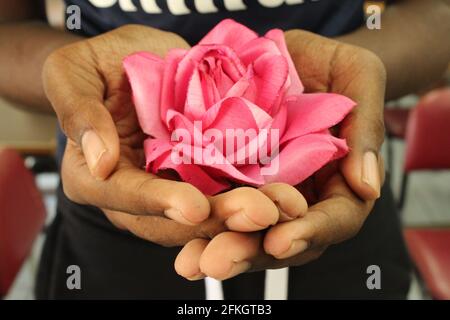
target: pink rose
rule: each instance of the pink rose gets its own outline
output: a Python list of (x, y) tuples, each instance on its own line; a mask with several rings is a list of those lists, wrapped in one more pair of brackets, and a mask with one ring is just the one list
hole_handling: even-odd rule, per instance
[(164, 59), (147, 52), (138, 52), (125, 58), (124, 67), (130, 82), (138, 118), (143, 131), (149, 136), (144, 143), (147, 170), (155, 173), (167, 169), (175, 170), (183, 181), (189, 182), (205, 193), (212, 195), (230, 187), (233, 182), (257, 186), (270, 182), (282, 182), (295, 185), (303, 181), (329, 162), (344, 156), (349, 151), (346, 142), (331, 135), (328, 129), (341, 121), (356, 104), (344, 96), (328, 93), (303, 93), (304, 89), (287, 49), (283, 32), (276, 29), (270, 31), (263, 37), (233, 20), (223, 20), (190, 50), (172, 49)]

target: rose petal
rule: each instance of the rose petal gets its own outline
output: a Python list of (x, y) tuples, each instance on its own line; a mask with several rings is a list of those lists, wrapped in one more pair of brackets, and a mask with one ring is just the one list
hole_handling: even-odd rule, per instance
[(202, 86), (200, 75), (198, 69), (195, 69), (191, 78), (189, 82), (187, 93), (186, 102), (184, 110), (184, 114), (191, 120), (201, 119), (206, 110), (203, 91)]
[(271, 122), (272, 118), (263, 110), (251, 102), (243, 98), (231, 97), (222, 100), (207, 110), (202, 119), (204, 130), (210, 127), (218, 129), (225, 133), (226, 129), (252, 129), (257, 130), (266, 127)]
[[(219, 93), (219, 97), (224, 97), (226, 94), (234, 84), (234, 81), (231, 79), (223, 68), (221, 59), (216, 64), (215, 68), (212, 71), (212, 77)], [(208, 107), (212, 105), (211, 103)]]
[(216, 59), (220, 59), (222, 62), (222, 68), (233, 81), (236, 81), (242, 77), (245, 73), (245, 67), (243, 66), (235, 52), (229, 47), (222, 45), (198, 45), (189, 50), (188, 52), (180, 62), (175, 77), (175, 107), (184, 106), (189, 82), (194, 70), (201, 67), (199, 63), (209, 55), (213, 55)]
[(272, 162), (273, 167), (270, 169), (270, 165), (265, 166), (261, 173), (264, 175), (266, 183), (281, 182), (293, 185), (299, 184), (325, 165), (334, 159), (339, 152), (330, 134), (319, 134), (315, 133), (299, 137), (288, 142), (282, 149), (278, 156)]
[(207, 73), (202, 71), (201, 74), (201, 83), (202, 91), (205, 103), (205, 108), (208, 109), (213, 105), (219, 101), (220, 101), (221, 97), (219, 90), (216, 85), (216, 83), (212, 77), (208, 74)]
[(158, 171), (166, 169), (171, 169), (177, 172), (181, 179), (186, 182), (191, 184), (197, 188), (203, 193), (209, 195), (213, 195), (222, 191), (229, 188), (229, 184), (224, 181), (219, 181), (213, 178), (199, 166), (194, 164), (174, 164), (171, 160), (170, 152), (163, 156), (154, 164), (153, 169), (154, 173), (158, 173)]
[(251, 101), (270, 114), (275, 107), (276, 109), (275, 102), (279, 101), (279, 97), (284, 95), (283, 89), (288, 77), (288, 66), (285, 58), (280, 55), (273, 55), (267, 53), (256, 59), (253, 64), (254, 77), (250, 83), (250, 89), (245, 93), (244, 97)]
[[(216, 149), (213, 144), (208, 146), (208, 148), (204, 148), (196, 146), (192, 146), (189, 148), (183, 149), (183, 156), (192, 160), (191, 162), (195, 164), (200, 165), (206, 169), (215, 171), (215, 177), (225, 178), (244, 183), (255, 185), (260, 185), (264, 183), (264, 180), (257, 169), (259, 168), (259, 164), (247, 164), (246, 166), (236, 167), (222, 154), (223, 150)], [(258, 167), (250, 169), (248, 168), (254, 166)]]
[(259, 37), (255, 32), (243, 25), (238, 23), (231, 19), (225, 19), (215, 26), (215, 27), (198, 43), (202, 45), (207, 44), (222, 44), (230, 47), (234, 50), (238, 52), (243, 45), (252, 40)]
[[(203, 142), (203, 138), (202, 133), (201, 122), (196, 123), (195, 121), (193, 122), (185, 116), (179, 112), (172, 110), (168, 110), (167, 115), (166, 123), (171, 133), (170, 140), (171, 138), (171, 142), (178, 143), (180, 138), (184, 143), (191, 144), (195, 144), (201, 146)], [(188, 139), (187, 141), (184, 139)]]
[(282, 54), (277, 45), (273, 40), (263, 37), (259, 37), (243, 45), (241, 49), (237, 52), (243, 64), (247, 66), (253, 63), (257, 59), (261, 56), (267, 53), (274, 55), (282, 55)]
[(295, 97), (295, 99), (286, 102), (288, 113), (288, 121), (286, 131), (282, 138), (282, 143), (294, 138), (310, 133), (317, 132), (330, 128), (343, 120), (347, 114), (351, 111), (355, 104), (352, 100), (342, 95), (327, 93), (317, 93), (313, 94), (303, 94)]
[(150, 164), (156, 159), (168, 151), (172, 149), (172, 146), (168, 141), (159, 139), (147, 138), (144, 142), (144, 149), (146, 161), (146, 167), (148, 172), (150, 168)]
[(124, 68), (129, 80), (132, 89), (133, 99), (140, 125), (144, 133), (156, 138), (167, 138), (169, 134), (166, 128), (161, 121), (156, 115), (160, 114), (161, 92), (162, 81), (164, 69), (164, 61), (157, 56), (146, 52), (139, 52), (126, 57), (123, 62)]
[(179, 63), (187, 53), (187, 50), (181, 49), (171, 49), (168, 53), (165, 59), (166, 65), (164, 70), (162, 91), (161, 104), (161, 120), (165, 122), (166, 120), (167, 112), (170, 108), (180, 112), (183, 110), (182, 106), (175, 106), (175, 77)]
[(265, 37), (274, 41), (277, 45), (279, 49), (282, 54), (286, 59), (288, 63), (289, 68), (290, 86), (286, 94), (288, 96), (293, 95), (297, 95), (303, 92), (304, 88), (294, 64), (288, 50), (285, 40), (284, 34), (282, 30), (276, 29), (272, 29), (266, 33)]
[(266, 141), (259, 149), (259, 155), (260, 155), (259, 159), (262, 161), (268, 161), (274, 156), (273, 152), (276, 152), (277, 148), (279, 148), (281, 138), (284, 133), (287, 121), (287, 109), (286, 104), (283, 104), (273, 119), (268, 134)]
[(331, 135), (330, 134), (330, 139), (332, 143), (336, 146), (337, 150), (336, 154), (334, 155), (333, 160), (335, 160), (344, 157), (349, 152), (349, 148), (345, 139), (338, 138)]
[[(153, 171), (158, 170), (161, 166), (161, 161), (170, 161), (172, 166), (178, 165), (180, 162), (184, 164), (192, 164), (200, 166), (215, 179), (228, 179), (252, 185), (262, 185), (265, 181), (259, 172), (260, 164), (249, 164), (238, 167), (236, 167), (226, 159), (221, 150), (217, 149), (214, 145), (210, 145), (206, 148), (181, 143), (174, 145), (170, 153), (175, 152), (177, 157), (175, 162), (172, 164), (172, 157), (170, 160), (164, 159), (160, 157), (155, 160), (151, 167)], [(168, 165), (166, 162), (166, 168)]]
[(253, 68), (249, 67), (247, 70), (246, 74), (233, 85), (226, 93), (224, 97), (226, 98), (233, 97), (242, 97), (246, 92), (249, 88), (251, 79), (252, 79), (254, 75), (253, 72)]

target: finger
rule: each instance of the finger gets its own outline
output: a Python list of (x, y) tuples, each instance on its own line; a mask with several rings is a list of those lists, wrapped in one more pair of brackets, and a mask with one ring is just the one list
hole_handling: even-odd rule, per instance
[(241, 187), (219, 195), (210, 198), (212, 215), (217, 218), (225, 222), (226, 226), (231, 230), (246, 232), (261, 230), (266, 228), (271, 225), (275, 224), (278, 220), (279, 216), (278, 210), (273, 201), (257, 189), (248, 187)]
[(178, 255), (176, 259), (174, 264), (176, 272), (181, 276), (191, 281), (203, 279), (205, 275), (200, 269), (200, 259), (202, 254), (210, 241), (203, 239), (194, 239), (185, 245)]
[(380, 157), (379, 152), (384, 139), (384, 128), (383, 115), (385, 87), (386, 77), (384, 67), (381, 61), (373, 54), (365, 52), (367, 62), (363, 63), (368, 67), (363, 72), (357, 73), (357, 77), (352, 80), (344, 89), (338, 87), (344, 83), (335, 78), (336, 84), (332, 91), (341, 93), (353, 99), (358, 104), (341, 124), (340, 136), (346, 139), (350, 149), (350, 153), (341, 162), (341, 170), (346, 180), (352, 189), (362, 198), (366, 200), (373, 200), (379, 197), (381, 185), (379, 167)]
[(112, 117), (103, 103), (104, 85), (94, 66), (90, 65), (89, 60), (83, 61), (84, 65), (82, 70), (68, 70), (68, 62), (73, 54), (70, 46), (51, 55), (47, 60), (43, 70), (43, 79), (45, 92), (55, 110), (62, 129), (67, 136), (82, 148), (88, 166), (92, 175), (100, 179), (105, 179), (112, 171), (116, 165), (119, 157), (119, 138)]
[(224, 280), (233, 277), (250, 269), (251, 265), (250, 260), (254, 258), (259, 252), (261, 237), (260, 233), (251, 233), (223, 232), (210, 241), (202, 253), (199, 264), (203, 274), (218, 280)]
[(263, 235), (260, 233), (250, 233), (224, 232), (219, 235), (210, 241), (206, 248), (204, 249), (200, 259), (200, 268), (203, 274), (218, 280), (223, 280), (231, 278), (245, 272), (259, 271), (269, 269), (275, 269), (301, 265), (316, 259), (324, 252), (323, 248), (312, 250), (308, 250), (301, 255), (281, 260), (276, 259), (272, 256), (265, 253), (261, 243)]
[(143, 216), (131, 215), (126, 213), (104, 209), (103, 211), (111, 223), (118, 228), (129, 232), (142, 239), (167, 247), (181, 246), (192, 240), (201, 236), (201, 234), (196, 226), (187, 226), (166, 218), (157, 216)]
[(165, 216), (181, 223), (191, 225), (200, 223), (209, 216), (210, 208), (208, 200), (198, 189), (187, 183), (162, 179), (147, 173), (131, 165), (123, 165), (105, 180), (97, 180), (91, 176), (83, 160), (83, 156), (77, 147), (68, 142), (63, 162), (62, 179), (65, 194), (74, 202), (92, 205), (97, 207), (139, 215), (154, 215)]
[(362, 201), (354, 195), (348, 188), (340, 175), (335, 175), (330, 181), (327, 190), (332, 190), (325, 194), (325, 199), (310, 208), (305, 216), (291, 221), (279, 224), (271, 228), (267, 233), (264, 240), (264, 248), (267, 253), (278, 259), (284, 259), (295, 256), (307, 250), (322, 247), (341, 242), (354, 236), (360, 229), (373, 205), (373, 201), (369, 202)]
[(290, 185), (283, 183), (273, 183), (262, 186), (258, 189), (272, 200), (278, 208), (280, 217), (278, 221), (288, 221), (306, 214), (308, 208), (307, 203), (305, 199), (301, 193), (294, 187)]

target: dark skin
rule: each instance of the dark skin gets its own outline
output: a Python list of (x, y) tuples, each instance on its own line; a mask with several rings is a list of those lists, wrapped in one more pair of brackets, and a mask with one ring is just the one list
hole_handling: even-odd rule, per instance
[[(144, 183), (138, 179), (150, 180), (137, 170), (142, 153), (137, 147), (141, 139), (133, 113), (122, 109), (117, 115), (115, 106), (122, 98), (99, 99), (107, 92), (113, 92), (110, 77), (116, 76), (121, 82), (123, 71), (117, 68), (119, 60), (100, 68), (92, 89), (87, 96), (94, 99), (86, 100), (86, 92), (80, 91), (69, 100), (65, 99), (72, 88), (63, 83), (78, 83), (70, 75), (77, 74), (82, 80), (88, 74), (86, 60), (70, 60), (77, 72), (64, 74), (64, 68), (58, 68), (71, 54), (74, 58), (86, 50), (87, 43), (83, 41), (73, 45), (70, 51), (56, 49), (81, 39), (73, 35), (54, 30), (39, 22), (33, 21), (33, 1), (22, 0), (13, 2), (0, 0), (0, 41), (11, 43), (0, 48), (0, 95), (29, 106), (30, 110), (50, 112), (54, 109), (70, 140), (65, 156), (65, 168), (83, 167), (84, 180), (64, 169), (62, 173), (66, 193), (76, 201), (109, 209), (108, 215), (116, 226), (127, 229), (145, 239), (167, 245), (179, 245), (194, 239), (184, 248), (176, 262), (176, 270), (186, 278), (196, 279), (209, 275), (222, 279), (231, 277), (244, 271), (280, 267), (305, 263), (319, 256), (327, 246), (347, 239), (357, 232), (372, 208), (374, 199), (378, 197), (382, 178), (382, 162), (378, 154), (383, 138), (382, 113), (386, 88), (386, 98), (390, 99), (424, 86), (439, 76), (447, 64), (450, 51), (448, 41), (450, 14), (449, 1), (402, 1), (388, 8), (382, 19), (382, 31), (370, 31), (363, 27), (353, 33), (340, 37), (338, 42), (300, 31), (290, 31), (286, 35), (290, 51), (308, 91), (329, 91), (342, 93), (354, 99), (360, 105), (342, 124), (339, 134), (347, 139), (352, 149), (348, 157), (316, 187), (320, 201), (306, 211), (301, 194), (289, 191), (292, 196), (281, 202), (282, 208), (294, 217), (304, 217), (271, 227), (265, 239), (256, 233), (220, 232), (228, 228), (224, 222), (236, 212), (224, 203), (239, 202), (253, 218), (262, 219), (268, 225), (279, 219), (270, 203), (286, 192), (275, 186), (273, 190), (250, 191), (246, 189), (228, 195), (227, 201), (218, 202), (206, 198), (196, 190), (184, 184), (157, 179)], [(142, 48), (162, 54), (170, 47), (181, 46), (182, 39), (170, 33), (162, 33), (148, 27), (137, 27), (136, 34), (149, 33), (148, 39), (164, 45)], [(138, 47), (126, 48), (121, 42), (129, 44), (134, 32), (129, 29), (124, 37), (114, 34), (115, 40), (111, 43), (101, 36), (94, 51), (101, 52), (103, 47), (110, 45), (124, 50), (123, 54), (134, 52)], [(83, 137), (96, 147), (96, 140), (85, 133), (94, 128), (108, 152), (90, 153), (83, 145)], [(216, 267), (214, 252), (227, 241), (231, 252), (223, 257), (222, 269)], [(167, 214), (167, 209), (181, 208), (185, 217), (198, 226), (185, 226), (186, 221)], [(253, 215), (256, 210), (251, 205), (258, 196), (268, 201), (262, 215)], [(305, 240), (307, 249), (297, 244), (290, 253), (280, 252), (290, 248), (293, 240)], [(252, 231), (251, 226), (239, 224), (228, 229), (239, 231)], [(271, 234), (285, 238), (277, 248), (271, 240)], [(83, 112), (92, 103), (106, 107)], [(43, 83), (40, 76), (47, 60)], [(165, 214), (180, 223), (161, 217)], [(365, 169), (368, 157), (371, 170)], [(57, 84), (44, 86), (54, 80)], [(263, 240), (265, 252), (260, 250)], [(321, 57), (323, 63), (312, 57)], [(362, 179), (365, 172), (369, 179)], [(132, 199), (137, 194), (145, 195)], [(368, 151), (373, 156), (366, 157)], [(432, 51), (433, 59), (428, 58)]]

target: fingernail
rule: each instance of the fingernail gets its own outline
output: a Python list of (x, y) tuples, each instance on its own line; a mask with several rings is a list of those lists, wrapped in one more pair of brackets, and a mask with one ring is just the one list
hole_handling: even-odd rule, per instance
[(197, 281), (205, 278), (205, 274), (204, 274), (201, 272), (193, 276), (185, 278), (188, 280), (191, 281)]
[(227, 278), (231, 278), (245, 272), (250, 269), (251, 265), (248, 261), (241, 261), (239, 262), (234, 262), (229, 274)]
[(376, 193), (378, 198), (380, 195), (380, 176), (379, 172), (378, 159), (375, 153), (371, 151), (364, 153), (363, 160), (362, 177), (362, 181), (371, 187)]
[(307, 249), (309, 245), (307, 241), (303, 240), (293, 240), (288, 250), (284, 252), (281, 254), (275, 256), (275, 258), (279, 259), (283, 259), (291, 257), (299, 254), (303, 252)]
[(242, 232), (251, 231), (256, 231), (261, 230), (266, 228), (268, 226), (262, 226), (257, 224), (250, 219), (244, 212), (245, 211), (240, 211), (230, 216), (225, 222), (225, 224), (229, 229), (237, 231), (244, 231)]
[(192, 226), (196, 224), (186, 219), (183, 215), (181, 211), (175, 208), (169, 208), (164, 211), (165, 216), (166, 216), (171, 219), (186, 225), (190, 225)]
[(95, 176), (95, 172), (98, 164), (100, 160), (107, 150), (101, 139), (93, 130), (89, 130), (83, 134), (81, 141), (82, 150), (84, 155), (91, 174)]

